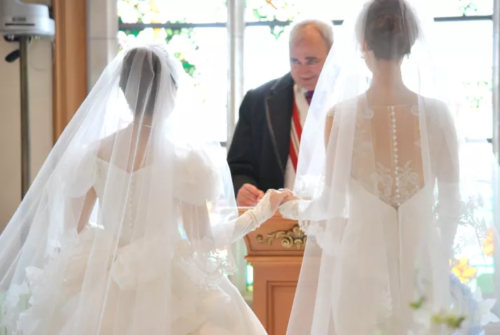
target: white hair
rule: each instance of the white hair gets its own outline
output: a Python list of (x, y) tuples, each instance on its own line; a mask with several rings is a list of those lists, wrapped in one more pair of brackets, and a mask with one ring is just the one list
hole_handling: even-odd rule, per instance
[(329, 50), (333, 46), (334, 40), (333, 25), (330, 21), (315, 19), (303, 19), (293, 23), (291, 28), (289, 40), (291, 45), (295, 40), (298, 33), (303, 29), (307, 27), (312, 26), (318, 31), (325, 42)]

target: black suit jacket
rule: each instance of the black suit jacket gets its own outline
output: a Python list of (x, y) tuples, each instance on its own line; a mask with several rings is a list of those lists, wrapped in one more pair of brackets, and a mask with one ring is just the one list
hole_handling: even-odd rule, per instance
[(275, 189), (284, 188), (284, 180), (285, 170), (289, 154), (291, 124), (294, 96), (293, 89), (294, 83), (290, 73), (283, 77), (269, 82), (255, 89), (248, 92), (244, 98), (239, 111), (239, 118), (228, 154), (228, 161), (236, 194), (245, 183), (253, 184), (264, 192), (271, 188)]

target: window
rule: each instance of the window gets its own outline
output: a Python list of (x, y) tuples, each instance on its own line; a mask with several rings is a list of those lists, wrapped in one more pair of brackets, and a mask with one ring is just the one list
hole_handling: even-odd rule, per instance
[[(244, 86), (246, 91), (259, 86), (266, 82), (283, 76), (290, 70), (289, 59), (289, 41), (290, 24), (293, 20), (301, 15), (302, 1), (291, 1), (275, 0), (270, 3), (263, 0), (246, 0), (245, 17), (246, 22), (245, 35), (245, 53), (244, 57), (245, 65), (245, 79)], [(330, 6), (332, 5), (322, 3), (321, 6)]]
[(227, 16), (225, 1), (221, 0), (194, 0), (174, 2), (158, 0), (118, 0), (119, 20), (119, 42), (120, 48), (126, 47), (134, 39), (145, 40), (164, 40), (182, 63), (185, 70), (194, 80), (199, 97), (213, 115), (212, 122), (208, 127), (213, 137), (222, 142), (227, 141), (227, 94), (227, 31), (225, 27)]
[(118, 0), (118, 10), (119, 22), (125, 24), (205, 24), (212, 25), (215, 23), (220, 23), (225, 24), (227, 20), (226, 0), (212, 0), (208, 1), (202, 0), (177, 1), (153, 0)]
[(456, 95), (460, 108), (460, 112), (464, 122), (468, 122), (466, 137), (470, 140), (484, 140), (492, 137), (492, 84), (493, 46), (491, 42), (493, 37), (493, 24), (491, 20), (479, 20), (477, 21), (462, 21), (440, 22), (436, 24), (436, 32), (440, 42), (436, 53), (455, 70), (448, 75), (452, 78), (452, 82), (462, 84), (457, 88)]
[(434, 16), (439, 18), (442, 17), (447, 18), (451, 17), (470, 16), (470, 17), (477, 16), (487, 16), (491, 17), (493, 13), (493, 0), (440, 0), (434, 2), (432, 8)]
[[(245, 29), (245, 53), (244, 84), (245, 90), (256, 88), (266, 82), (283, 76), (290, 70), (289, 59), (289, 49), (288, 44), (289, 26), (247, 26)], [(262, 50), (266, 50), (265, 54)]]
[[(459, 107), (459, 119), (465, 126), (461, 128), (465, 130), (466, 149), (477, 158), (469, 162), (467, 168), (474, 169), (476, 176), (480, 176), (481, 180), (477, 180), (479, 190), (485, 201), (485, 209), (482, 215), (491, 222), (494, 215), (494, 205), (497, 201), (491, 193), (491, 184), (493, 180), (493, 172), (488, 164), (477, 164), (491, 155), (492, 147), (484, 141), (492, 137), (493, 125), (492, 91), (493, 41), (493, 24), (491, 16), (493, 11), (493, 1), (484, 0), (474, 1), (458, 1), (460, 8), (452, 7), (452, 0), (444, 0), (437, 8), (437, 15), (454, 15), (458, 17), (441, 17), (437, 19), (436, 29), (440, 43), (436, 54), (442, 57), (441, 61), (446, 61), (454, 71), (447, 75), (460, 86), (454, 88), (455, 98)], [(469, 248), (467, 252), (468, 258), (464, 258), (458, 249), (452, 262), (453, 272), (463, 282), (467, 284), (473, 289), (479, 287), (485, 296), (494, 292), (495, 261), (493, 257), (494, 248), (492, 230), (473, 232), (479, 241), (475, 248)], [(465, 231), (466, 227), (459, 227)]]

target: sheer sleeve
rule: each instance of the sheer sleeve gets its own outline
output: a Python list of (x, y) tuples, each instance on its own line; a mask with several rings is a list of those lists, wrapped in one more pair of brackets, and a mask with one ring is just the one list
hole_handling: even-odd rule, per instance
[[(211, 225), (209, 213), (207, 206), (199, 206), (187, 203), (182, 203), (182, 215), (183, 225), (190, 240), (194, 240), (201, 236), (206, 237), (205, 242), (212, 242), (210, 243), (204, 243), (206, 250), (213, 249), (224, 246), (217, 246), (211, 235), (210, 225)], [(242, 215), (226, 224), (233, 227), (230, 239), (230, 243), (234, 243), (252, 231), (258, 228), (263, 223), (270, 219), (274, 213), (271, 207), (270, 198), (270, 192), (267, 192), (263, 199), (259, 203), (256, 207), (247, 211)]]
[[(279, 209), (283, 217), (290, 220), (298, 220), (300, 228), (307, 234), (311, 234), (314, 232), (310, 230), (309, 219), (313, 219), (311, 213), (313, 207), (317, 210), (317, 207), (311, 206), (312, 201), (307, 199), (296, 199), (283, 204)], [(324, 139), (325, 151), (329, 144), (331, 139), (331, 138), (334, 121), (335, 108), (332, 108), (326, 115), (324, 134)], [(328, 186), (328, 182), (326, 179), (322, 188), (323, 192), (327, 192)], [(331, 162), (327, 161), (326, 169), (331, 168)]]
[(270, 191), (268, 191), (263, 198), (256, 207), (252, 209), (247, 211), (241, 216), (236, 220), (233, 235), (232, 241), (234, 242), (238, 240), (257, 228), (272, 217), (274, 213), (274, 211), (271, 206), (270, 197)]
[[(232, 243), (254, 230), (264, 222), (271, 218), (274, 213), (271, 208), (269, 192), (254, 209), (249, 210), (239, 217), (231, 216), (225, 218), (229, 221), (218, 224), (227, 228), (227, 238), (221, 241), (213, 236), (214, 220), (218, 219), (211, 215), (214, 210), (212, 205), (217, 202), (218, 195), (222, 192), (218, 170), (212, 163), (211, 159), (202, 152), (191, 151), (181, 159), (178, 160), (178, 172), (179, 178), (176, 182), (176, 193), (180, 203), (183, 227), (189, 240), (193, 243), (200, 243), (200, 247), (206, 251), (223, 247), (226, 242)], [(237, 211), (236, 206), (232, 210)]]

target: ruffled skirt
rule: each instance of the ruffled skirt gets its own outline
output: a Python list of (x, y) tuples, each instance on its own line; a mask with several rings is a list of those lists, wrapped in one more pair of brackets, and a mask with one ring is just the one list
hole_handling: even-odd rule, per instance
[[(26, 280), (19, 286), (12, 285), (3, 303), (3, 323), (7, 330), (7, 335), (91, 335), (135, 335), (140, 334), (157, 335), (265, 335), (266, 331), (237, 290), (223, 274), (216, 286), (206, 284), (206, 276), (197, 265), (195, 256), (186, 243), (180, 243), (172, 257), (168, 279), (171, 287), (170, 296), (166, 297), (158, 292), (165, 292), (165, 266), (153, 264), (145, 268), (153, 270), (144, 272), (143, 262), (153, 261), (139, 257), (145, 253), (137, 253), (136, 247), (143, 248), (146, 241), (134, 242), (119, 249), (111, 267), (101, 280), (109, 282), (103, 299), (103, 289), (93, 289), (84, 283), (91, 249), (95, 256), (95, 247), (92, 232), (84, 231), (80, 236), (77, 251), (73, 250), (70, 264), (62, 281), (53, 280), (61, 270), (60, 262), (65, 258), (62, 254), (42, 269), (32, 267), (26, 269)], [(85, 301), (98, 302), (92, 306), (101, 306), (100, 320), (93, 327), (91, 322), (85, 322), (82, 329), (82, 315), (90, 315), (81, 309), (91, 305), (82, 303), (82, 292), (85, 292)], [(150, 317), (162, 303), (169, 303), (168, 314), (164, 319)], [(156, 244), (165, 242), (158, 239), (146, 243), (153, 253)], [(150, 301), (150, 311), (137, 301)], [(23, 308), (22, 303), (29, 296), (29, 303)], [(139, 277), (137, 269), (143, 272)], [(101, 262), (109, 262), (106, 258)], [(140, 277), (141, 285), (137, 285)], [(161, 324), (154, 320), (161, 320)]]

